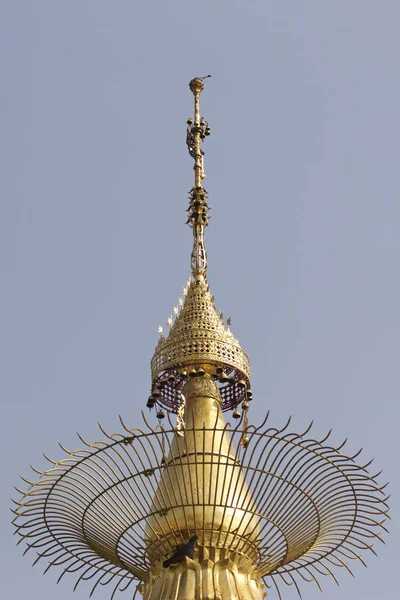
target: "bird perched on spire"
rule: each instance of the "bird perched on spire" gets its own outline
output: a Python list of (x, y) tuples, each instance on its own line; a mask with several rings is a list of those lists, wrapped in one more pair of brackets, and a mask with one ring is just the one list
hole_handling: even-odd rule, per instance
[(195, 535), (190, 538), (190, 540), (186, 543), (178, 546), (176, 551), (170, 558), (163, 562), (163, 567), (167, 568), (172, 565), (178, 564), (180, 562), (186, 557), (193, 559), (194, 551), (194, 547), (195, 543), (199, 536)]

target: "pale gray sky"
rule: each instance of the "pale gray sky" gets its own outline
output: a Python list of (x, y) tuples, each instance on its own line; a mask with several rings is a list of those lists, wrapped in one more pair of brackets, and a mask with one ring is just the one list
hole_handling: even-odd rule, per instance
[[(271, 424), (281, 425), (290, 413), (298, 431), (314, 418), (317, 437), (333, 427), (333, 440), (348, 438), (350, 451), (363, 446), (365, 461), (372, 456), (391, 481), (393, 520), (386, 546), (379, 547), (379, 559), (368, 557), (369, 569), (355, 566), (356, 580), (340, 571), (340, 589), (330, 580), (324, 581), (324, 600), (398, 598), (399, 525), (398, 520), (399, 315), (400, 297), (399, 267), (400, 7), (398, 0), (217, 0), (156, 2), (127, 0), (0, 0), (1, 254), (1, 404), (3, 475), (2, 479), (0, 556), (2, 597), (17, 600), (32, 598), (66, 600), (72, 597), (72, 577), (55, 588), (56, 573), (42, 578), (43, 567), (29, 568), (33, 558), (14, 547), (8, 501), (20, 474), (30, 477), (29, 464), (44, 466), (41, 452), (59, 458), (58, 441), (72, 448), (81, 446), (74, 432), (98, 440), (97, 419), (110, 431), (116, 430), (118, 412), (131, 427), (137, 425), (149, 391), (149, 362), (158, 337), (157, 326), (169, 316), (189, 272), (191, 234), (184, 221), (193, 168), (185, 146), (185, 121), (193, 109), (188, 80), (211, 73), (202, 98), (202, 111), (213, 129), (205, 147), (207, 180), (213, 219), (206, 238), (210, 261), (209, 280), (217, 302), (232, 319), (232, 328), (251, 358), (254, 399), (249, 418), (256, 423), (271, 408)], [(304, 599), (322, 598), (311, 584), (303, 586)], [(87, 598), (88, 588), (81, 586), (73, 598)], [(107, 588), (96, 595), (99, 600), (109, 597)], [(287, 588), (284, 598), (295, 599), (295, 592)]]

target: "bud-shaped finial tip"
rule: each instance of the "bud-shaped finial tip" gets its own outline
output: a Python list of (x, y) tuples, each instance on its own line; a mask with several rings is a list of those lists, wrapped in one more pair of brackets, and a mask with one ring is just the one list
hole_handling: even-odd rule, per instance
[(190, 81), (189, 86), (193, 94), (200, 93), (203, 89), (204, 87), (203, 80), (199, 78), (195, 78)]

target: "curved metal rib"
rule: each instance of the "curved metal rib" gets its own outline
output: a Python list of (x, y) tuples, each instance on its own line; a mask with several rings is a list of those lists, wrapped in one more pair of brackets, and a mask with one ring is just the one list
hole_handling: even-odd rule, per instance
[[(204, 523), (195, 522), (200, 539), (215, 539), (218, 546), (229, 545), (229, 550), (252, 556), (259, 574), (269, 587), (275, 587), (280, 598), (282, 584), (298, 587), (301, 581), (318, 582), (320, 576), (335, 576), (334, 572), (339, 566), (349, 570), (348, 559), (360, 559), (363, 551), (374, 551), (370, 539), (380, 540), (388, 510), (387, 499), (375, 476), (369, 476), (366, 466), (357, 466), (355, 458), (341, 454), (338, 447), (325, 445), (327, 437), (319, 441), (309, 438), (310, 427), (302, 435), (288, 432), (289, 422), (281, 429), (267, 427), (266, 420), (260, 427), (246, 429), (250, 442), (244, 450), (239, 445), (243, 427), (221, 429), (216, 422), (213, 428), (187, 429), (186, 434), (211, 439), (212, 452), (205, 453), (195, 446), (195, 455), (189, 458), (195, 463), (195, 475), (209, 473), (209, 489), (228, 488), (230, 497), (242, 496), (247, 504), (246, 512), (235, 532), (204, 531)], [(146, 581), (153, 559), (146, 553), (149, 533), (158, 539), (156, 549), (160, 560), (173, 549), (173, 541), (178, 545), (190, 532), (177, 529), (176, 511), (185, 513), (192, 522), (200, 501), (204, 510), (215, 510), (220, 505), (216, 491), (202, 498), (191, 491), (197, 487), (191, 476), (184, 478), (188, 448), (165, 464), (164, 451), (170, 452), (176, 433), (173, 428), (153, 430), (146, 422), (143, 429), (128, 429), (121, 419), (125, 433), (109, 435), (103, 430), (107, 441), (99, 441), (70, 453), (62, 447), (67, 456), (58, 462), (48, 459), (52, 466), (42, 473), (36, 483), (32, 483), (16, 504), (14, 523), (21, 542), (38, 552), (37, 561), (44, 558), (49, 561), (46, 570), (59, 566), (62, 570), (59, 580), (67, 573), (78, 573), (77, 585), (83, 581), (93, 581), (92, 592), (101, 584), (113, 583), (112, 596), (135, 581)], [(234, 468), (226, 469), (227, 458), (221, 457), (221, 432), (227, 430), (231, 433), (232, 463)], [(169, 479), (181, 484), (168, 495), (160, 491), (160, 478)], [(238, 479), (234, 471), (240, 468), (245, 478)]]

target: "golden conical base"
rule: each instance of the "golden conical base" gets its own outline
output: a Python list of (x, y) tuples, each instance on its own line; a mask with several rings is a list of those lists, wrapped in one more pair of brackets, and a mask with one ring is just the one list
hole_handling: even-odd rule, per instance
[(239, 552), (254, 560), (258, 557), (259, 519), (255, 505), (245, 480), (221, 410), (221, 397), (216, 384), (206, 376), (190, 378), (183, 391), (186, 398), (186, 432), (182, 437), (177, 434), (173, 440), (163, 473), (159, 482), (152, 508), (153, 515), (147, 520), (146, 532), (148, 536), (147, 547), (148, 555), (151, 562), (165, 555), (166, 550), (173, 548), (182, 540), (186, 541), (195, 533), (200, 537), (199, 543), (209, 548), (223, 548)]

